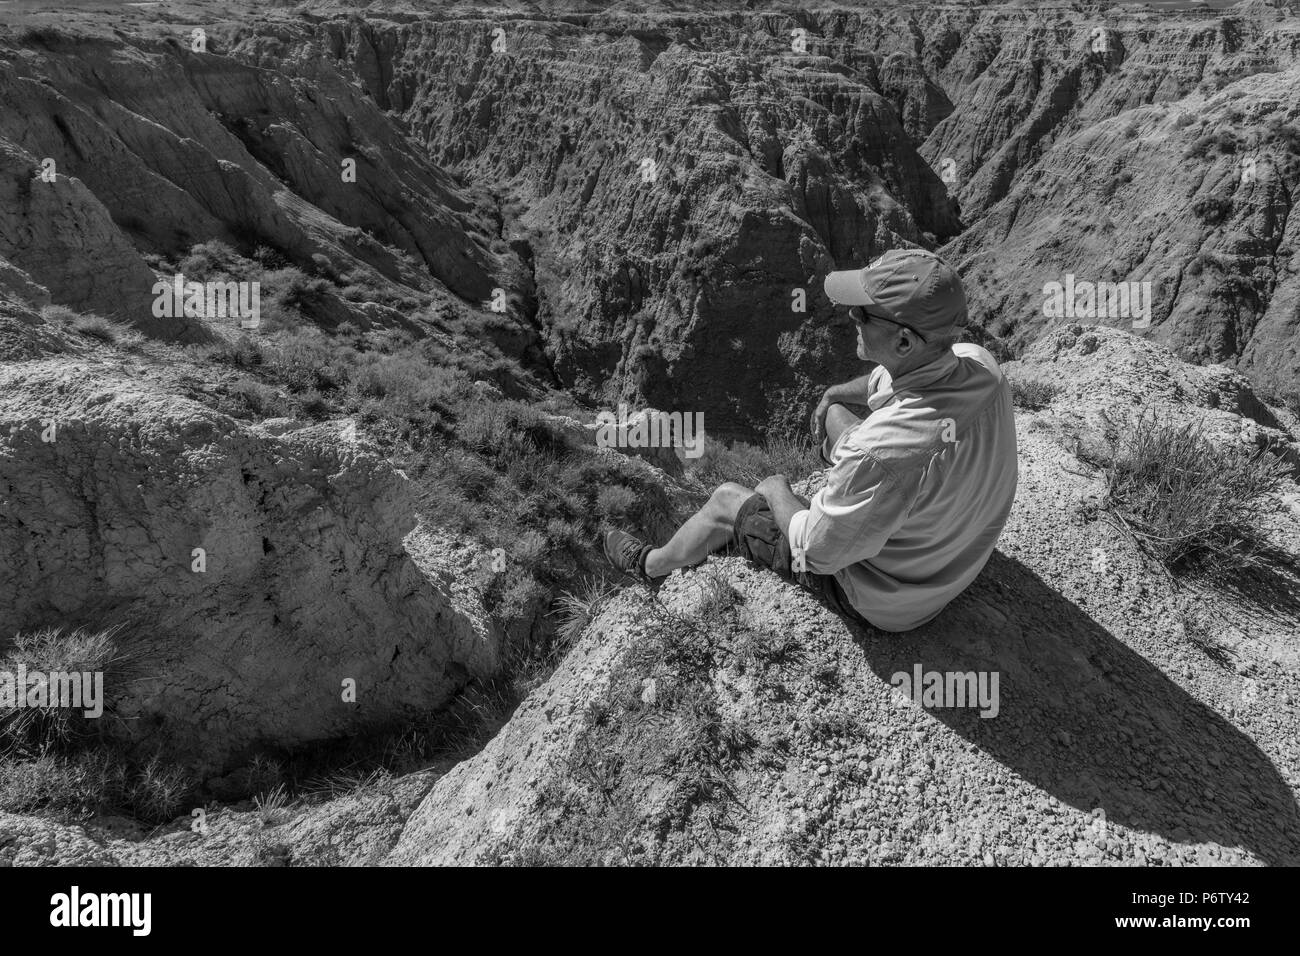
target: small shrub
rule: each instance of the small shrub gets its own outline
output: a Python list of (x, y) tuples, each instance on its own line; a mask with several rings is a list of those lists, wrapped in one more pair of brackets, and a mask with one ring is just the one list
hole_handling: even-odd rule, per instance
[(818, 448), (808, 438), (777, 436), (766, 440), (761, 447), (770, 469), (769, 474), (785, 474), (792, 480), (797, 480), (815, 472), (822, 470), (825, 466), (820, 457)]
[(1237, 568), (1253, 564), (1264, 546), (1259, 524), (1266, 497), (1276, 491), (1290, 468), (1269, 451), (1221, 445), (1209, 440), (1196, 423), (1181, 424), (1155, 416), (1145, 416), (1129, 424), (1115, 439), (1109, 453), (1095, 463), (1102, 469), (1106, 485), (1102, 506), (1151, 554), (1170, 570), (1187, 567)]
[(240, 368), (250, 368), (263, 365), (267, 358), (267, 353), (260, 341), (246, 334), (234, 339), (222, 339), (215, 343), (187, 346), (184, 352), (190, 360), (200, 364), (214, 363), (231, 365)]
[(260, 821), (264, 827), (274, 826), (283, 821), (289, 802), (288, 795), (283, 785), (277, 785), (266, 793), (256, 796), (253, 801), (255, 811)]
[(74, 329), (82, 334), (109, 344), (115, 343), (118, 336), (118, 331), (110, 321), (98, 315), (91, 313), (86, 313), (75, 318), (72, 324)]
[(219, 404), (218, 410), (237, 418), (257, 420), (285, 415), (289, 409), (282, 402), (275, 390), (254, 380), (244, 378), (231, 385), (227, 394)]
[(59, 817), (82, 818), (122, 804), (127, 774), (124, 766), (112, 760), (107, 754), (83, 753), (69, 757), (46, 752), (31, 759), (0, 758), (0, 811), (25, 814), (44, 813)]
[[(100, 675), (100, 688), (105, 695), (130, 674), (131, 661), (120, 645), (120, 631), (117, 627), (102, 630), (45, 628), (16, 633), (0, 661), (0, 671), (14, 674), (20, 667), (31, 673)], [(87, 701), (83, 707), (0, 708), (0, 753), (42, 753), (54, 749), (65, 749), (92, 734), (92, 719), (83, 715), (92, 706)], [(108, 702), (102, 699), (98, 703), (108, 712)]]
[(194, 789), (194, 780), (185, 769), (165, 763), (156, 755), (141, 767), (127, 783), (122, 803), (137, 817), (150, 822), (161, 823), (175, 819), (187, 804)]
[(235, 250), (225, 243), (218, 240), (213, 240), (192, 246), (188, 255), (179, 262), (178, 268), (188, 281), (202, 281), (213, 280), (247, 271), (245, 267), (246, 260), (242, 259)]
[(617, 591), (603, 579), (590, 579), (574, 590), (566, 591), (557, 599), (554, 614), (560, 619), (557, 634), (558, 643), (566, 650), (578, 638), (597, 615), (605, 602)]
[(794, 482), (824, 468), (816, 448), (806, 439), (778, 437), (770, 439), (762, 445), (754, 445), (741, 441), (726, 444), (705, 436), (703, 453), (687, 466), (689, 472), (706, 485), (711, 487), (727, 482), (735, 482), (752, 487), (771, 475), (784, 474)]
[(636, 507), (637, 501), (637, 495), (630, 489), (620, 484), (601, 488), (597, 496), (596, 507), (597, 512), (601, 517), (616, 521), (628, 517)]
[(1217, 225), (1225, 219), (1232, 209), (1232, 201), (1226, 197), (1208, 196), (1198, 200), (1193, 204), (1192, 209), (1195, 215), (1204, 222), (1211, 225)]
[(0, 757), (0, 812), (50, 815), (61, 819), (82, 819), (97, 814), (128, 814), (148, 823), (159, 824), (175, 819), (193, 799), (193, 780), (185, 770), (155, 758), (140, 766), (125, 755), (110, 748), (106, 750), (83, 750), (64, 755), (47, 751), (33, 757)]
[(48, 305), (40, 308), (40, 315), (44, 321), (56, 325), (66, 327), (71, 325), (79, 318), (79, 314), (64, 305)]
[(1009, 379), (1010, 386), (1014, 405), (1029, 411), (1038, 411), (1048, 407), (1061, 391), (1060, 386), (1050, 383), (1034, 380), (1023, 381), (1014, 379)]

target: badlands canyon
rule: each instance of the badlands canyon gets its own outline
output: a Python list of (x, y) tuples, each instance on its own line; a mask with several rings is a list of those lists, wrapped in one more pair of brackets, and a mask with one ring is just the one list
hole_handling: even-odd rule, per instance
[[(231, 864), (1295, 864), (1300, 861), (1300, 216), (1300, 7), (1293, 3), (671, 3), (165, 0), (156, 3), (0, 1), (0, 659), (36, 670), (55, 661), (105, 672), (106, 717), (67, 724), (0, 710), (0, 864)], [(819, 463), (805, 444), (808, 416), (827, 385), (861, 374), (852, 325), (822, 292), (821, 278), (903, 246), (933, 250), (961, 273), (970, 307), (965, 336), (997, 356), (1017, 393), (1021, 489), (997, 553), (975, 584), (932, 623), (901, 637), (846, 623), (796, 588), (732, 555), (672, 576), (659, 594), (611, 578), (594, 540), (611, 523), (659, 540), (724, 480), (755, 482), (778, 470), (817, 488)], [(1208, 449), (1277, 466), (1256, 511), (1254, 551), (1231, 575), (1196, 573), (1107, 517), (1114, 472), (1094, 451), (1145, 415), (1194, 426)], [(701, 415), (709, 445), (697, 460), (661, 448), (603, 448), (595, 422), (620, 406)], [(1000, 673), (999, 715), (915, 708), (890, 683), (918, 661), (928, 669)], [(158, 305), (173, 282), (258, 289), (256, 317)]]

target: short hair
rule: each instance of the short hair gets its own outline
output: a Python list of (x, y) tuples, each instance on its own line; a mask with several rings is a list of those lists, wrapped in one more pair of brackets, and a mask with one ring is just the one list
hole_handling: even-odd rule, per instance
[(954, 325), (949, 330), (927, 336), (927, 348), (932, 352), (949, 351), (961, 338), (961, 329)]

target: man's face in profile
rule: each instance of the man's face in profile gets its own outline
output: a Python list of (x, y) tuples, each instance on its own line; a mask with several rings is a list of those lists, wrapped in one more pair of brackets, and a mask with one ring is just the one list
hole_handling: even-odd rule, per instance
[(860, 360), (871, 362), (880, 362), (882, 356), (887, 355), (895, 329), (888, 323), (872, 318), (860, 307), (854, 307), (849, 311), (857, 333), (857, 355)]

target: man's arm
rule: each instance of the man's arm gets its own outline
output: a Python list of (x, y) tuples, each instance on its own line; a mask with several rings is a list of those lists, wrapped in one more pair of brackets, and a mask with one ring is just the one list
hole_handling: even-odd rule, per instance
[(869, 383), (874, 370), (847, 382), (831, 386), (826, 393), (831, 396), (831, 401), (846, 404), (853, 404), (866, 405), (871, 392)]
[(899, 473), (891, 473), (860, 449), (851, 448), (828, 473), (826, 485), (813, 497), (809, 505), (792, 516), (786, 532), (793, 553), (802, 552), (808, 572), (832, 574), (849, 565), (874, 557), (903, 523), (911, 509), (919, 487), (920, 469), (912, 468)]
[(791, 518), (807, 506), (794, 495), (785, 475), (777, 474), (764, 479), (755, 490), (765, 498), (773, 515), (774, 520), (783, 535), (788, 533)]
[(867, 406), (871, 394), (870, 381), (873, 373), (869, 372), (848, 382), (832, 386), (825, 391), (812, 417), (812, 433), (815, 441), (820, 442), (826, 437), (825, 421), (828, 410), (832, 404)]

